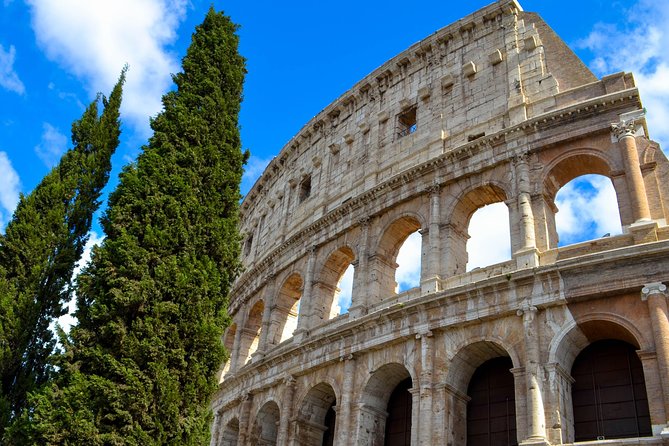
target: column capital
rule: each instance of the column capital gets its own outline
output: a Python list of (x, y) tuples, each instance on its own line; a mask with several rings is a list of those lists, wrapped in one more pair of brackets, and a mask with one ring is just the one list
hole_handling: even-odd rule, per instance
[(636, 134), (637, 123), (645, 117), (645, 110), (640, 110), (629, 113), (626, 113), (620, 116), (620, 121), (616, 123), (611, 123), (611, 128), (612, 132), (618, 141), (625, 137), (629, 136), (634, 137)]
[(656, 294), (660, 294), (666, 297), (667, 286), (660, 282), (651, 283), (645, 284), (641, 291), (641, 295), (642, 301), (646, 301), (650, 296)]
[(432, 183), (425, 188), (425, 191), (431, 195), (432, 196), (438, 196), (441, 190), (441, 185), (437, 183)]
[(538, 311), (538, 308), (526, 302), (523, 302), (520, 307), (517, 311), (516, 314), (523, 317), (523, 323), (531, 323), (534, 319)]

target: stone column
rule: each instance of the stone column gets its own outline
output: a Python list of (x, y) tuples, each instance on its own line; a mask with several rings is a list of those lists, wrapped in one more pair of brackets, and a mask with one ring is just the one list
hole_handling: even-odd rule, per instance
[(220, 411), (214, 411), (214, 418), (211, 438), (210, 442), (210, 446), (217, 446), (219, 442), (219, 437), (221, 434), (221, 415)]
[(313, 295), (312, 291), (314, 278), (313, 279), (314, 273), (316, 253), (316, 247), (314, 245), (308, 249), (308, 256), (307, 269), (305, 275), (303, 296), (302, 295), (298, 319), (298, 327), (295, 333), (296, 340), (299, 341), (304, 334), (311, 328), (311, 324), (313, 303)]
[(645, 187), (640, 165), (635, 136), (636, 128), (636, 124), (634, 119), (625, 120), (621, 119), (620, 123), (613, 123), (611, 126), (613, 133), (617, 139), (623, 158), (628, 187), (633, 218), (635, 222), (645, 221), (649, 221), (651, 218)]
[(262, 320), (260, 337), (258, 347), (256, 353), (262, 356), (267, 352), (268, 346), (268, 337), (270, 330), (272, 311), (275, 307), (275, 302), (276, 298), (275, 293), (276, 284), (275, 283), (276, 275), (272, 274), (266, 279), (267, 286), (264, 298), (264, 308)]
[(250, 417), (253, 400), (253, 396), (251, 393), (247, 393), (242, 396), (241, 408), (240, 408), (239, 431), (239, 445), (243, 446), (247, 445), (247, 440), (249, 436), (249, 431), (251, 428), (250, 423)]
[(235, 333), (235, 337), (233, 343), (233, 348), (231, 352), (229, 372), (234, 372), (238, 369), (239, 365), (239, 355), (240, 347), (242, 340), (242, 332), (244, 328), (246, 321), (243, 319), (242, 324), (238, 324)]
[(430, 446), (435, 444), (432, 437), (433, 432), (432, 428), (433, 400), (433, 368), (434, 338), (432, 332), (428, 332), (415, 336), (421, 340), (421, 371), (419, 379), (419, 408), (418, 443), (419, 445)]
[[(408, 390), (412, 397), (411, 430), (411, 439), (410, 444), (414, 445), (419, 444), (420, 414), (419, 415), (420, 407), (420, 387), (416, 387), (414, 382), (414, 387)], [(386, 422), (388, 421), (387, 417), (388, 415), (386, 413)]]
[(284, 381), (285, 387), (281, 402), (281, 409), (279, 425), (277, 437), (277, 445), (283, 445), (288, 444), (289, 434), (289, 427), (292, 416), (292, 412), (296, 381), (293, 376), (287, 376)]
[[(654, 339), (661, 384), (664, 404), (665, 418), (669, 419), (669, 314), (667, 304), (667, 287), (662, 283), (657, 282), (646, 284), (643, 288), (641, 294), (642, 300), (647, 301), (649, 310)], [(664, 420), (668, 422), (662, 432), (662, 436), (669, 438), (669, 420)]]
[(354, 392), (354, 385), (356, 361), (354, 355), (350, 354), (341, 359), (344, 361), (344, 372), (341, 396), (341, 401), (337, 401), (336, 424), (336, 440), (333, 444), (342, 445), (352, 444), (351, 428), (352, 410), (352, 403)]
[(514, 253), (519, 267), (531, 267), (539, 265), (536, 245), (535, 224), (532, 205), (531, 194), (531, 187), (528, 158), (529, 154), (523, 154), (514, 158), (513, 163), (515, 171), (517, 198), (517, 214), (520, 232), (520, 241), (518, 250)]
[(352, 290), (352, 303), (349, 311), (349, 315), (354, 318), (367, 314), (369, 289), (368, 283), (369, 279), (368, 256), (368, 247), (370, 218), (364, 218), (359, 221), (361, 232), (358, 254), (357, 265), (355, 266)]
[(542, 395), (540, 371), (539, 346), (538, 330), (536, 316), (537, 312), (537, 308), (526, 303), (518, 311), (518, 315), (522, 316), (524, 329), (526, 357), (525, 371), (527, 400), (527, 438), (521, 443), (525, 445), (547, 445), (546, 436), (545, 417), (545, 413)]
[(440, 245), (441, 241), (440, 234), (440, 191), (441, 189), (439, 185), (433, 185), (428, 190), (430, 197), (430, 218), (428, 230), (420, 232), (423, 236), (427, 232), (428, 240), (428, 246), (427, 255), (422, 257), (426, 265), (422, 268), (421, 287), (422, 294), (440, 291), (440, 276), (441, 272)]

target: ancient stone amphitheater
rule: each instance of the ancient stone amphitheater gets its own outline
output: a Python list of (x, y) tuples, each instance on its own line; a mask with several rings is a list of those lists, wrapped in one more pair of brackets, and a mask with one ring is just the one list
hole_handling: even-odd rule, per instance
[[(232, 356), (221, 370), (220, 389), (213, 399), (212, 445), (426, 445), (669, 444), (669, 328), (666, 283), (669, 279), (669, 163), (659, 146), (649, 139), (640, 98), (631, 73), (616, 73), (598, 80), (537, 14), (524, 11), (515, 0), (500, 0), (434, 33), (382, 65), (308, 122), (274, 158), (242, 203), (243, 259), (245, 270), (234, 286), (230, 303), (232, 323), (223, 339)], [(622, 234), (558, 247), (556, 192), (571, 180), (587, 173), (608, 177), (615, 190)], [(511, 258), (507, 261), (467, 272), (468, 223), (476, 209), (501, 201), (509, 210)], [(420, 286), (396, 293), (397, 252), (407, 237), (418, 230), (422, 240)], [(348, 265), (354, 265), (352, 305), (343, 313), (337, 304), (338, 282)]]

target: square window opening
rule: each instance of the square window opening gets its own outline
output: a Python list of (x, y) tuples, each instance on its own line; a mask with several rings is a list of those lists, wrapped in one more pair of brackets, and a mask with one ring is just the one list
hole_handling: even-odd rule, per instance
[(401, 138), (415, 132), (417, 128), (416, 111), (416, 107), (412, 107), (398, 115), (397, 120), (397, 137)]
[(307, 199), (310, 196), (311, 192), (311, 176), (306, 176), (308, 177), (304, 178), (300, 184), (299, 193), (299, 199), (300, 203)]

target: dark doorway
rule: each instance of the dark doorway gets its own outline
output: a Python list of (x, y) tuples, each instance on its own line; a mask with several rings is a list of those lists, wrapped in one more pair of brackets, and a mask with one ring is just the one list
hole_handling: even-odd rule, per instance
[(652, 436), (648, 404), (643, 370), (641, 362), (633, 346), (625, 342), (616, 340), (603, 340), (592, 343), (577, 356), (572, 368), (572, 376), (575, 380), (572, 386), (572, 398), (574, 415), (575, 441)]
[(333, 446), (336, 417), (336, 413), (334, 409), (334, 402), (329, 408), (325, 415), (324, 424), (326, 429), (323, 435), (323, 439), (322, 446)]
[(514, 379), (510, 370), (513, 366), (511, 359), (507, 357), (500, 357), (485, 361), (475, 372), (470, 381), (467, 395), (471, 398), (467, 406), (467, 446), (490, 446), (517, 445), (515, 410), (515, 396)]
[(411, 443), (411, 427), (412, 405), (412, 396), (409, 390), (412, 386), (412, 382), (411, 378), (407, 378), (397, 385), (390, 397), (387, 408), (388, 416), (386, 420), (385, 446), (409, 446)]

